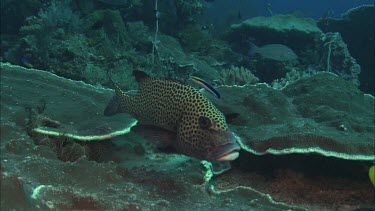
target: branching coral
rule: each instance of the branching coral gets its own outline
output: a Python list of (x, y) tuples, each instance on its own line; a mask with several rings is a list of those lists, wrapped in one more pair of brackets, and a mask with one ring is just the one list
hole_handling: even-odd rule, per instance
[(258, 82), (260, 80), (255, 75), (251, 73), (251, 71), (243, 67), (239, 67), (231, 66), (229, 69), (223, 70), (220, 73), (219, 83), (222, 85), (241, 85), (254, 84)]
[(272, 82), (272, 87), (275, 89), (280, 89), (291, 83), (300, 79), (304, 77), (311, 76), (309, 75), (316, 74), (312, 71), (310, 72), (298, 71), (294, 68), (289, 72), (287, 72), (285, 77), (283, 78), (277, 79)]
[(70, 7), (71, 0), (64, 0), (62, 1), (52, 1), (50, 5), (45, 9), (40, 11), (38, 14), (40, 23), (43, 27), (43, 28), (48, 30), (52, 29), (63, 28), (64, 30), (71, 31), (75, 31), (79, 29), (80, 27), (79, 17), (77, 13), (73, 12), (73, 11)]
[[(25, 25), (20, 28), (20, 32), (25, 36), (21, 39), (22, 43), (20, 45), (23, 47), (16, 47), (15, 51), (21, 52), (22, 56), (27, 56), (29, 60), (33, 61), (35, 67), (47, 69), (47, 65), (50, 61), (51, 57), (63, 57), (61, 49), (56, 50), (58, 46), (62, 46), (61, 40), (65, 40), (74, 39), (80, 36), (76, 33), (80, 31), (81, 27), (80, 21), (78, 13), (73, 11), (71, 7), (71, 0), (65, 0), (61, 1), (53, 0), (45, 8), (41, 9), (37, 15), (26, 18)], [(15, 60), (11, 57), (6, 59), (10, 61)], [(58, 44), (53, 42), (58, 39)], [(67, 36), (72, 35), (74, 36)]]

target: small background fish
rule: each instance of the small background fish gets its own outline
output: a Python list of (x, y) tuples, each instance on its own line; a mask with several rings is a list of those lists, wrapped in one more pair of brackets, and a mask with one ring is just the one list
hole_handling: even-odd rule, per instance
[(28, 68), (33, 68), (33, 65), (24, 57), (23, 56), (20, 60), (23, 66), (24, 66)]
[(279, 61), (288, 61), (297, 59), (298, 57), (289, 47), (281, 44), (269, 44), (259, 47), (253, 44), (252, 43), (249, 53), (251, 55), (258, 54), (265, 58), (266, 58)]

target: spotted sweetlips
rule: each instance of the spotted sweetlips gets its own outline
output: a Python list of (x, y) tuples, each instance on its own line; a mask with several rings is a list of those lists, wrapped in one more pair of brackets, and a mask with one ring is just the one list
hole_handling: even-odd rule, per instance
[(155, 142), (159, 148), (163, 148), (171, 146), (179, 153), (200, 159), (212, 161), (230, 161), (236, 159), (239, 155), (240, 148), (235, 137), (228, 127), (225, 117), (203, 94), (196, 89), (182, 82), (171, 79), (151, 77), (143, 71), (132, 71), (139, 85), (139, 89), (137, 93), (133, 95), (126, 94), (111, 80), (115, 89), (115, 96), (111, 99), (104, 112), (104, 115), (109, 116), (121, 113), (128, 113), (138, 120), (137, 126), (133, 126), (132, 130)]

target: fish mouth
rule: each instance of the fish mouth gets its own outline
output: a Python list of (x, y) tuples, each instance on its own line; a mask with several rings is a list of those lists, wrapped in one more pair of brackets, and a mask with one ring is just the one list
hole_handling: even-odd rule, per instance
[(237, 159), (239, 155), (239, 152), (237, 152), (241, 149), (240, 146), (236, 143), (230, 143), (232, 144), (228, 144), (220, 146), (213, 152), (213, 158), (218, 161), (231, 161)]

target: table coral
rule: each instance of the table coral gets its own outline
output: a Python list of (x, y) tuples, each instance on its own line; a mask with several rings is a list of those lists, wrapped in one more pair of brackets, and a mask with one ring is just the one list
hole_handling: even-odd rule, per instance
[[(238, 208), (246, 210), (256, 209), (273, 210), (335, 209), (373, 207), (372, 186), (368, 178), (368, 168), (364, 168), (374, 157), (370, 143), (373, 132), (373, 98), (358, 91), (356, 87), (332, 74), (323, 73), (299, 80), (280, 90), (275, 90), (264, 84), (242, 86), (225, 86), (217, 88), (223, 95), (221, 101), (215, 101), (219, 106), (239, 112), (240, 116), (230, 126), (243, 146), (239, 159), (232, 163), (233, 169), (218, 177), (213, 178), (202, 188), (205, 175), (211, 175), (195, 159), (159, 150), (127, 130), (135, 122), (125, 114), (118, 118), (102, 119), (99, 113), (114, 91), (62, 78), (47, 72), (1, 63), (1, 119), (1, 189), (3, 209), (125, 209), (194, 209), (201, 210), (209, 207), (217, 210)], [(43, 129), (58, 138), (60, 134), (56, 129), (71, 125), (68, 134), (89, 144), (101, 138), (117, 146), (107, 153), (107, 158), (101, 163), (89, 160), (84, 156), (73, 162), (63, 162), (47, 147), (37, 144), (27, 133), (25, 126), (26, 113), (25, 106), (38, 104), (40, 98), (46, 98), (45, 106), (41, 105), (37, 111), (51, 120), (58, 121), (61, 126)], [(319, 115), (316, 104), (321, 104), (327, 108), (327, 115)], [(342, 130), (336, 123), (346, 124), (348, 130)], [(135, 150), (135, 145), (144, 145), (144, 151)], [(259, 118), (248, 118), (257, 112)], [(112, 134), (116, 131), (123, 131), (117, 134)], [(343, 117), (339, 112), (346, 112)], [(46, 134), (40, 129), (39, 134)], [(345, 145), (340, 144), (344, 139)]]

